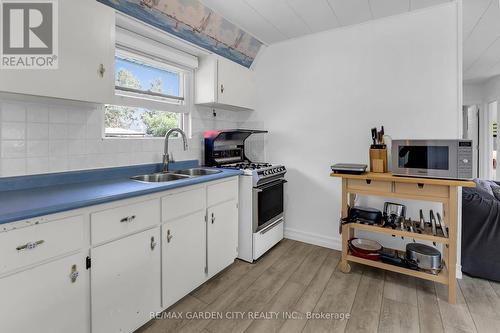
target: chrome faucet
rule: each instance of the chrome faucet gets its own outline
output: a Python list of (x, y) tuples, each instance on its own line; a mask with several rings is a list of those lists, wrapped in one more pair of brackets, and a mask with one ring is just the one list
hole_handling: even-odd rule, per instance
[(163, 164), (162, 171), (167, 172), (169, 168), (169, 162), (174, 162), (173, 156), (171, 157), (170, 158), (169, 151), (169, 138), (174, 132), (178, 132), (181, 136), (183, 141), (183, 148), (185, 152), (188, 148), (187, 140), (186, 135), (180, 128), (173, 128), (169, 130), (168, 130), (165, 136), (164, 147)]

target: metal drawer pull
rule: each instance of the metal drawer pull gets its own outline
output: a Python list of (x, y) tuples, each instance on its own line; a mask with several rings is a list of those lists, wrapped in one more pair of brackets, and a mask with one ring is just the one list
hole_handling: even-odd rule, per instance
[(171, 235), (171, 231), (169, 230), (167, 230), (167, 242), (170, 243), (170, 242), (173, 237), (173, 235)]
[(418, 183), (417, 185), (419, 189), (423, 189), (424, 188), (424, 184), (422, 183)]
[(215, 217), (213, 212), (211, 215), (211, 224), (214, 224), (215, 220)]
[(71, 282), (74, 283), (75, 283), (79, 275), (79, 272), (77, 271), (77, 267), (76, 265), (72, 265), (70, 276)]
[(151, 250), (154, 250), (157, 244), (155, 241), (154, 237), (151, 237), (151, 241), (150, 244)]
[(44, 240), (40, 240), (35, 242), (30, 242), (23, 245), (21, 245), (17, 247), (16, 248), (17, 251), (29, 250), (33, 250), (34, 249), (45, 242)]
[(134, 215), (130, 216), (129, 216), (121, 219), (120, 222), (122, 223), (129, 222), (133, 222), (131, 221), (135, 220), (136, 216)]

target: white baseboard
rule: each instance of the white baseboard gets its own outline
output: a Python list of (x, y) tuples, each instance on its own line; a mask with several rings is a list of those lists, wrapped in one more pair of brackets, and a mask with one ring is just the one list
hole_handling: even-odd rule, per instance
[[(342, 248), (341, 243), (341, 237), (330, 237), (314, 233), (309, 232), (305, 232), (297, 229), (285, 228), (284, 233), (285, 238), (319, 246), (341, 251)], [(456, 265), (456, 276), (458, 279), (462, 279), (461, 265)]]
[(306, 243), (328, 248), (341, 251), (342, 246), (341, 245), (341, 241), (340, 237), (331, 237), (309, 232), (305, 232), (297, 229), (285, 228), (284, 233), (285, 238), (303, 242)]
[(456, 269), (456, 278), (458, 279), (462, 279), (463, 275), (461, 268), (461, 267), (462, 266), (457, 264)]

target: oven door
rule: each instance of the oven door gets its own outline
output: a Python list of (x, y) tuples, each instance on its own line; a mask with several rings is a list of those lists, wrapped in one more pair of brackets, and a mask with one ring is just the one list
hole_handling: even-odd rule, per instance
[(253, 188), (253, 233), (257, 232), (275, 223), (283, 218), (284, 214), (284, 185), (287, 181), (284, 179), (280, 179), (264, 184), (257, 187)]

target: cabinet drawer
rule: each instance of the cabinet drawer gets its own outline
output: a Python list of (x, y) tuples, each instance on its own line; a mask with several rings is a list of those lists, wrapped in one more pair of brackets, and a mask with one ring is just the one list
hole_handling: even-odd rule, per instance
[(414, 195), (427, 196), (447, 198), (449, 195), (447, 186), (437, 185), (423, 184), (401, 183), (395, 183), (395, 193), (404, 194)]
[(234, 199), (237, 200), (238, 198), (238, 178), (229, 181), (207, 186), (207, 206), (212, 206), (216, 204)]
[(81, 249), (83, 242), (83, 215), (66, 218), (11, 231), (0, 233), (0, 274), (52, 258), (53, 257)]
[(93, 213), (91, 215), (91, 236), (92, 244), (95, 244), (135, 232), (160, 223), (160, 204), (159, 200), (151, 200), (134, 204), (128, 205)]
[(369, 191), (390, 192), (391, 190), (391, 183), (389, 182), (376, 181), (372, 180), (368, 180), (349, 179), (347, 185), (348, 189), (357, 190)]
[(205, 188), (200, 188), (179, 193), (172, 194), (162, 198), (162, 222), (168, 221), (173, 219), (193, 213), (200, 210), (205, 209)]

